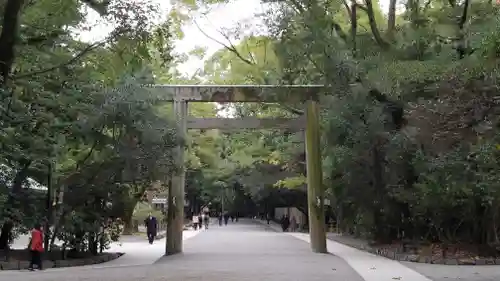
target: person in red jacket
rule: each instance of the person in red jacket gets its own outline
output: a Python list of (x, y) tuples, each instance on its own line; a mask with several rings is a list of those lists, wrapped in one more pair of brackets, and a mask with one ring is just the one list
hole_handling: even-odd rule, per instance
[(37, 265), (38, 270), (42, 270), (42, 258), (41, 256), (44, 250), (43, 245), (44, 241), (42, 228), (40, 224), (36, 224), (34, 228), (31, 233), (30, 251), (31, 253), (31, 260), (29, 268), (30, 270), (34, 270), (34, 265)]

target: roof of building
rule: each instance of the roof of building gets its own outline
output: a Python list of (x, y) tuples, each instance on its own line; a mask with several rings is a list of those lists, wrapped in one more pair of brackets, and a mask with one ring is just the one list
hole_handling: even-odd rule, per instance
[[(14, 170), (8, 166), (4, 164), (0, 164), (0, 180), (4, 182), (7, 186), (11, 187)], [(48, 188), (31, 178), (27, 178), (26, 182), (23, 185), (24, 188), (26, 188), (45, 191), (49, 189)]]
[(153, 198), (152, 201), (153, 204), (166, 204), (167, 202), (167, 198)]

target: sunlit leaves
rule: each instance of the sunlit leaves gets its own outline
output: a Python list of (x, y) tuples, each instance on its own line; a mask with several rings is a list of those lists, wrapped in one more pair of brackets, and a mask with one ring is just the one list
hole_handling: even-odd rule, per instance
[(296, 177), (291, 177), (280, 180), (274, 185), (277, 187), (283, 187), (292, 189), (294, 188), (301, 187), (307, 183), (307, 181), (306, 177), (302, 176), (298, 176)]

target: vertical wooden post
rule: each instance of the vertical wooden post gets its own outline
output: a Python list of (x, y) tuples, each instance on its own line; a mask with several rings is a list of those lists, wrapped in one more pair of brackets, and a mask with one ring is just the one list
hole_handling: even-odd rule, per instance
[(310, 243), (312, 251), (318, 253), (327, 253), (327, 249), (325, 227), (324, 200), (324, 192), (322, 184), (322, 166), (320, 140), (319, 107), (317, 99), (307, 101), (306, 118), (306, 148), (307, 174), (308, 214), (310, 238)]
[[(178, 145), (175, 152), (175, 160), (176, 164), (179, 169), (177, 174), (172, 177), (171, 184), (169, 185), (167, 217), (167, 234), (165, 255), (169, 255), (181, 253), (183, 249), (184, 208), (185, 173), (184, 160), (184, 152), (185, 150), (183, 145)], [(174, 113), (177, 126), (177, 130), (178, 138), (183, 141), (185, 140), (187, 131), (187, 101), (175, 101), (174, 103)]]
[(44, 227), (44, 249), (48, 251), (49, 251), (50, 243), (50, 227), (52, 222), (53, 212), (53, 202), (54, 198), (53, 194), (54, 194), (52, 181), (53, 179), (53, 167), (51, 162), (53, 158), (49, 158), (49, 162), (47, 166), (47, 185), (46, 206), (47, 208), (46, 219)]

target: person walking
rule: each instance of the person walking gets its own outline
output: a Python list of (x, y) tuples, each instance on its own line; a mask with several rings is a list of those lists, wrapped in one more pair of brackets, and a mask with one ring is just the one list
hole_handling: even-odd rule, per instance
[(281, 224), (283, 232), (286, 232), (288, 229), (290, 225), (290, 220), (288, 216), (289, 215), (285, 215), (282, 217)]
[(224, 222), (225, 226), (227, 226), (229, 219), (229, 214), (226, 212), (224, 215)]
[(221, 213), (219, 213), (218, 218), (219, 226), (222, 226), (223, 216), (223, 214)]
[(203, 213), (200, 213), (198, 216), (198, 226), (201, 231), (203, 224)]
[(157, 234), (157, 229), (158, 225), (156, 217), (152, 216), (152, 215), (151, 211), (148, 216), (145, 220), (145, 224), (148, 238), (149, 243), (152, 244), (153, 244), (154, 241)]
[(29, 247), (31, 256), (31, 262), (30, 260), (29, 270), (33, 271), (35, 265), (37, 266), (38, 270), (43, 270), (42, 263), (42, 254), (44, 250), (43, 246), (44, 240), (43, 233), (41, 225), (37, 223), (34, 228), (31, 232), (31, 238)]
[(297, 231), (297, 221), (295, 217), (296, 216), (292, 216), (290, 223), (290, 228), (291, 232), (293, 232)]
[(205, 229), (207, 230), (208, 228), (210, 217), (208, 213), (206, 213), (205, 215), (204, 213), (203, 222), (204, 220)]
[(198, 225), (199, 221), (198, 216), (199, 215), (193, 214), (192, 219), (193, 227), (195, 231), (198, 229)]

